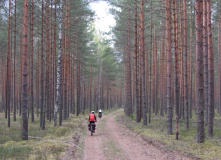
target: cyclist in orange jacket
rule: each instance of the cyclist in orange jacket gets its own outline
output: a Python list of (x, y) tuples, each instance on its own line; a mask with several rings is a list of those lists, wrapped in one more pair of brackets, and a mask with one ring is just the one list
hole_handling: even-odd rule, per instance
[(88, 126), (88, 127), (90, 131), (90, 125), (93, 124), (94, 124), (94, 131), (96, 126), (95, 123), (96, 122), (97, 122), (95, 113), (93, 112), (95, 111), (91, 111), (91, 114), (89, 116), (89, 122), (90, 122)]

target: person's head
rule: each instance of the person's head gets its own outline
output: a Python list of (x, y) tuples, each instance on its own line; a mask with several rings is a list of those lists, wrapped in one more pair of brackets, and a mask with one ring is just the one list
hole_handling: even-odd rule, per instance
[(92, 114), (94, 114), (94, 111), (91, 111)]

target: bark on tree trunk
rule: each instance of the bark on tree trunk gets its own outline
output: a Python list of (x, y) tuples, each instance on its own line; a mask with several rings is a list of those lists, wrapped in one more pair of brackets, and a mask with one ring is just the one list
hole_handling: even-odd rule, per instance
[(140, 0), (140, 27), (141, 31), (140, 44), (141, 63), (141, 72), (142, 78), (141, 76), (142, 80), (142, 103), (143, 119), (143, 125), (147, 125), (147, 117), (146, 100), (146, 92), (145, 75), (145, 47), (144, 38), (145, 40), (144, 33), (144, 1), (142, 0)]
[(207, 0), (207, 24), (208, 44), (208, 96), (209, 94), (208, 101), (208, 136), (211, 137), (213, 136), (213, 127), (214, 109), (214, 61), (213, 48), (212, 39), (211, 22), (211, 0)]
[(11, 34), (11, 25), (10, 27), (11, 23), (11, 0), (9, 0), (9, 7), (8, 24), (8, 34), (7, 51), (7, 73), (6, 80), (7, 78), (6, 85), (6, 107), (5, 118), (8, 118), (8, 127), (10, 127), (10, 111), (11, 109), (10, 104), (11, 88), (11, 52), (10, 54), (11, 50), (11, 46), (10, 42)]
[(33, 25), (34, 21), (33, 23), (34, 19), (34, 0), (32, 0), (32, 6), (31, 4), (32, 9), (31, 16), (31, 38), (30, 36), (31, 40), (31, 51), (30, 55), (31, 53), (30, 57), (31, 61), (30, 64), (31, 62), (30, 66), (31, 64), (30, 73), (31, 79), (30, 84), (31, 82), (30, 87), (32, 88), (30, 88), (31, 90), (30, 101), (31, 113), (31, 118), (33, 123), (34, 121), (34, 106), (33, 102), (34, 102), (33, 85), (34, 85), (33, 82), (33, 55), (34, 57), (33, 53), (34, 55), (33, 45), (34, 41), (33, 36), (33, 27), (34, 23)]
[(61, 74), (62, 66), (61, 62), (62, 58), (62, 0), (61, 0), (59, 5), (60, 9), (59, 18), (59, 32), (58, 34), (59, 38), (59, 42), (58, 59), (57, 68), (57, 72), (56, 79), (57, 77), (56, 92), (56, 101), (54, 111), (54, 126), (58, 125), (57, 124), (57, 114), (59, 110), (59, 127), (60, 126), (63, 124), (60, 121), (61, 118), (62, 120), (62, 114), (60, 112), (62, 112), (62, 103), (61, 98), (62, 92), (61, 94), (62, 90), (62, 88), (61, 84), (62, 86), (61, 76), (62, 76)]
[(192, 54), (193, 55), (192, 51), (193, 53), (193, 48), (192, 44), (193, 38), (192, 39), (193, 35), (192, 37), (193, 32), (191, 31), (193, 31), (192, 26), (192, 0), (191, 2), (190, 6), (191, 4), (190, 19), (190, 99), (189, 97), (190, 101), (189, 103), (190, 105), (190, 119), (192, 119), (192, 110), (193, 106), (192, 108), (193, 102), (192, 104), (193, 95), (192, 97), (193, 93), (192, 95), (193, 89), (193, 78), (192, 78), (193, 76), (192, 71), (193, 73), (192, 67), (193, 69), (192, 64), (192, 58), (193, 60), (192, 56), (193, 58)]
[(170, 4), (170, 0), (165, 0), (166, 24), (166, 45), (167, 63), (167, 96), (167, 133), (171, 135), (172, 133), (172, 104), (171, 91), (172, 93), (171, 86), (171, 82), (172, 66), (171, 67), (172, 62), (171, 45), (171, 13), (170, 8), (171, 10)]
[(80, 112), (80, 96), (81, 98), (80, 93), (81, 88), (80, 83), (80, 58), (78, 49), (78, 45), (77, 47), (77, 116), (79, 116)]
[[(54, 90), (53, 88), (55, 94), (53, 96), (54, 100), (53, 102), (54, 106), (57, 105), (58, 105), (56, 101), (57, 91), (57, 54), (56, 50), (57, 51), (56, 43), (57, 37), (56, 39), (57, 35), (56, 28), (57, 27), (56, 22), (57, 18), (56, 14), (57, 16), (56, 8), (57, 10), (57, 3), (55, 3), (54, 19), (54, 36), (53, 40), (54, 38), (53, 44), (54, 42), (53, 46), (54, 50), (53, 48), (53, 58), (54, 58), (53, 62), (54, 70), (53, 68), (54, 72), (53, 78), (54, 80), (53, 79), (54, 84), (53, 86)], [(54, 108), (54, 118), (55, 116), (55, 106)], [(54, 120), (54, 124), (55, 126), (55, 122)], [(57, 110), (56, 113), (57, 115)], [(58, 106), (57, 107), (58, 109)]]
[(173, 0), (173, 25), (174, 41), (174, 49), (175, 53), (174, 51), (175, 63), (175, 70), (174, 74), (175, 78), (175, 97), (174, 95), (175, 103), (175, 112), (176, 116), (180, 117), (179, 116), (179, 108), (180, 92), (179, 88), (180, 90), (179, 75), (179, 64), (178, 59), (179, 61), (178, 53), (178, 49), (177, 32), (177, 15), (176, 10), (177, 6), (175, 0)]
[(40, 77), (41, 81), (41, 101), (40, 105), (41, 107), (40, 112), (41, 110), (40, 115), (40, 126), (43, 130), (44, 128), (44, 52), (43, 54), (44, 50), (44, 44), (43, 46), (44, 42), (43, 37), (44, 30), (43, 28), (44, 16), (43, 11), (44, 13), (44, 1), (42, 0), (42, 15), (41, 19), (42, 17), (41, 22), (42, 23), (41, 26), (42, 24), (41, 29), (41, 79)]
[[(127, 57), (126, 55), (127, 59), (126, 68), (127, 68), (126, 73), (127, 73), (127, 77), (126, 79), (127, 83), (126, 88), (127, 86), (127, 92), (126, 96), (127, 94), (126, 101), (126, 111), (128, 112), (126, 112), (129, 117), (132, 113), (132, 101), (131, 86), (131, 61), (130, 46), (130, 22), (128, 18), (128, 31), (127, 46)], [(130, 10), (128, 11), (129, 16), (127, 17), (130, 17)]]
[[(219, 20), (218, 27), (219, 25), (218, 30), (218, 48), (219, 62), (219, 89), (218, 87), (219, 91), (219, 107), (218, 105), (219, 111), (220, 116), (221, 114), (221, 44), (220, 39), (221, 41), (220, 35), (221, 37), (220, 33), (221, 35), (220, 30), (221, 20)], [(221, 9), (221, 5), (220, 3), (220, 7)], [(220, 15), (221, 17), (221, 13), (220, 11)]]
[(188, 129), (189, 129), (189, 114), (188, 97), (188, 86), (187, 77), (188, 79), (187, 74), (187, 17), (186, 4), (186, 0), (183, 1), (184, 5), (184, 100), (185, 116), (185, 128)]
[(157, 58), (158, 60), (158, 54), (157, 56), (158, 52), (157, 49), (158, 47), (156, 35), (156, 29), (154, 29), (155, 34), (154, 38), (155, 36), (155, 47), (154, 45), (155, 50), (154, 53), (155, 51), (154, 56), (155, 54), (154, 59), (155, 68), (154, 66), (155, 69), (153, 70), (155, 71), (154, 75), (155, 79), (154, 84), (154, 91), (155, 89), (154, 94), (155, 108), (154, 106), (155, 110), (155, 115), (159, 114), (158, 113), (158, 104), (159, 106), (158, 99), (158, 62)]
[(27, 82), (28, 84), (28, 68), (27, 64), (28, 50), (28, 0), (24, 0), (24, 6), (23, 23), (23, 70), (22, 68), (23, 79), (22, 83), (23, 83), (22, 91), (23, 97), (22, 95), (23, 100), (21, 101), (23, 101), (22, 106), (23, 104), (22, 111), (22, 140), (28, 140), (28, 121), (27, 112), (27, 108), (28, 100), (27, 102), (28, 97), (27, 93), (28, 89)]
[(135, 89), (135, 93), (136, 105), (135, 103), (136, 107), (136, 122), (140, 122), (141, 120), (140, 109), (139, 105), (139, 101), (138, 94), (139, 96), (138, 89), (138, 73), (137, 69), (138, 71), (137, 56), (138, 49), (137, 42), (137, 0), (135, 0), (135, 20), (134, 18), (135, 22), (135, 26), (134, 39), (134, 73)]
[(204, 142), (205, 133), (204, 132), (204, 105), (203, 101), (204, 97), (204, 93), (203, 86), (204, 86), (203, 81), (203, 31), (202, 33), (203, 27), (203, 1), (201, 0), (195, 0), (195, 10), (196, 8), (195, 17), (195, 22), (196, 40), (196, 83), (196, 106), (197, 124), (197, 131), (196, 140), (199, 144), (200, 143)]
[[(152, 49), (153, 51), (152, 44), (152, 12), (151, 15), (150, 30), (151, 34), (150, 39), (150, 50), (149, 65), (149, 91), (148, 106), (148, 111), (149, 115), (148, 120), (149, 124), (151, 121), (151, 107), (152, 107), (151, 105), (153, 100), (152, 97), (152, 52), (153, 54)], [(152, 0), (151, 1), (151, 11), (152, 9)]]
[(203, 48), (204, 56), (203, 61), (204, 59), (204, 89), (205, 87), (204, 94), (204, 102), (205, 118), (205, 122), (208, 123), (208, 45), (207, 28), (207, 0), (203, 0)]
[(22, 78), (23, 80), (22, 76), (23, 78), (22, 73), (22, 66), (23, 62), (22, 58), (23, 60), (22, 55), (22, 49), (23, 51), (22, 40), (23, 36), (22, 35), (22, 26), (20, 32), (21, 33), (20, 36), (20, 82), (19, 93), (19, 97), (20, 105), (19, 103), (20, 107), (19, 112), (19, 116), (21, 116), (22, 108)]
[(13, 68), (14, 72), (14, 82), (13, 80), (14, 88), (14, 93), (13, 97), (14, 101), (14, 108), (13, 106), (14, 110), (14, 121), (16, 121), (16, 109), (17, 111), (16, 100), (17, 100), (16, 97), (16, 90), (17, 92), (16, 87), (16, 80), (15, 82), (16, 76), (16, 70), (15, 66), (16, 62), (16, 48), (17, 50), (16, 45), (16, 14), (17, 10), (16, 9), (17, 5), (16, 0), (13, 2), (15, 3), (14, 6), (15, 4), (14, 9), (14, 70)]

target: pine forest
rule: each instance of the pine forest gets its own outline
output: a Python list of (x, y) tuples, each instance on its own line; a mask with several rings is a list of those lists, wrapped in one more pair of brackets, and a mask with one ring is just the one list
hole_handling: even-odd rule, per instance
[[(185, 159), (221, 159), (221, 0), (0, 0), (0, 7), (0, 159), (66, 159), (87, 160), (92, 159), (137, 160), (168, 159), (172, 160)], [(94, 112), (95, 119), (91, 120), (92, 112)], [(105, 27), (109, 27), (108, 31), (104, 31)], [(98, 17), (99, 11), (102, 17)], [(90, 129), (90, 123), (94, 128)]]

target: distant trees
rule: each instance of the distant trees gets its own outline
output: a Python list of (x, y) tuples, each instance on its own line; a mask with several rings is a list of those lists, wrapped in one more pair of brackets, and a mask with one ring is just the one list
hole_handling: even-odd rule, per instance
[[(217, 5), (212, 5), (210, 0), (181, 0), (150, 1), (137, 0), (109, 1), (114, 7), (112, 12), (116, 19), (116, 25), (113, 29), (114, 39), (114, 47), (113, 42), (104, 38), (96, 31), (92, 22), (94, 13), (89, 9), (88, 4), (81, 0), (74, 1), (36, 0), (31, 0), (28, 10), (28, 1), (20, 2), (16, 0), (0, 1), (0, 8), (5, 10), (0, 17), (1, 22), (0, 27), (0, 63), (1, 67), (0, 96), (0, 112), (5, 112), (5, 118), (8, 118), (8, 127), (10, 127), (10, 117), (12, 112), (15, 121), (18, 115), (23, 117), (23, 139), (27, 139), (29, 113), (33, 123), (40, 113), (40, 128), (45, 130), (45, 122), (53, 120), (56, 127), (58, 118), (61, 126), (63, 120), (68, 119), (70, 113), (78, 115), (88, 110), (107, 109), (124, 104), (124, 110), (127, 115), (132, 117), (136, 114), (136, 121), (148, 126), (147, 120), (151, 124), (153, 114), (162, 116), (167, 115), (167, 134), (173, 134), (173, 118), (177, 119), (177, 128), (180, 119), (185, 120), (185, 128), (190, 129), (189, 121), (192, 117), (192, 112), (196, 112), (197, 120), (197, 134), (196, 139), (199, 143), (204, 142), (205, 137), (204, 122), (208, 125), (208, 136), (213, 136), (213, 121), (216, 110), (221, 114), (220, 52), (220, 27), (215, 27), (220, 25), (219, 14), (220, 16), (219, 2), (213, 2)], [(20, 9), (24, 4), (24, 10)], [(218, 57), (218, 61), (213, 60)]]
[[(213, 50), (217, 50), (217, 46), (212, 43), (212, 32), (217, 32), (217, 29), (211, 30), (211, 26), (216, 26), (220, 10), (211, 4), (210, 0), (205, 0), (201, 1), (195, 0), (186, 1), (166, 0), (162, 3), (155, 1), (147, 1), (138, 0), (130, 1), (126, 0), (122, 1), (112, 1), (112, 4), (117, 8), (111, 12), (115, 15), (117, 24), (114, 30), (116, 44), (115, 46), (120, 52), (125, 53), (126, 44), (134, 42), (134, 46), (130, 47), (134, 57), (128, 62), (128, 57), (132, 56), (130, 52), (126, 52), (130, 54), (122, 54), (124, 60), (127, 60), (125, 64), (126, 72), (124, 80), (130, 79), (131, 76), (132, 82), (132, 86), (128, 85), (124, 85), (124, 91), (132, 90), (132, 96), (133, 112), (136, 113), (136, 122), (143, 120), (144, 125), (148, 114), (149, 123), (151, 123), (151, 119), (153, 112), (156, 116), (159, 112), (162, 117), (166, 112), (167, 116), (167, 134), (173, 134), (172, 120), (176, 118), (177, 126), (180, 119), (185, 120), (185, 128), (189, 130), (189, 118), (191, 120), (193, 109), (197, 116), (197, 136), (196, 140), (200, 143), (204, 141), (204, 116), (207, 123), (208, 120), (208, 135), (212, 137), (213, 133), (214, 106), (218, 100), (218, 96), (214, 96), (216, 92), (221, 92), (215, 90), (213, 86), (220, 86), (220, 82), (216, 83), (218, 77), (220, 81), (220, 76), (216, 77), (213, 72), (216, 71), (214, 56)], [(129, 106), (126, 98), (126, 102), (125, 111), (127, 115), (131, 115), (126, 112)], [(147, 114), (145, 112), (144, 103), (147, 103)], [(127, 15), (132, 11), (134, 12), (134, 16)], [(211, 15), (211, 5), (215, 14)], [(128, 41), (129, 33), (135, 33), (131, 35)], [(144, 19), (142, 19), (142, 13), (144, 13)], [(211, 16), (214, 20), (215, 21), (211, 22)], [(123, 94), (128, 95), (128, 91)], [(127, 70), (131, 65), (131, 69)], [(130, 76), (127, 72), (131, 72)], [(128, 84), (128, 80), (124, 83)], [(145, 116), (141, 117), (142, 113)], [(196, 10), (193, 10), (194, 6)]]
[[(16, 116), (22, 116), (22, 140), (28, 140), (28, 118), (33, 122), (40, 117), (40, 128), (45, 130), (47, 121), (53, 120), (55, 127), (57, 124), (59, 118), (59, 125), (62, 126), (62, 121), (68, 118), (71, 113), (78, 115), (85, 112), (85, 110), (98, 110), (98, 105), (103, 109), (109, 109), (121, 105), (122, 101), (121, 74), (114, 71), (117, 70), (121, 72), (121, 67), (115, 50), (110, 47), (110, 43), (98, 34), (92, 22), (94, 13), (89, 8), (88, 4), (81, 0), (73, 1), (37, 0), (31, 0), (29, 6), (27, 0), (17, 3), (17, 0), (10, 0), (9, 3), (5, 1), (0, 1), (0, 8), (6, 10), (0, 17), (2, 23), (0, 25), (1, 30), (0, 35), (1, 48), (0, 55), (1, 74), (0, 89), (0, 112), (4, 112), (5, 116), (8, 120), (8, 127), (10, 127), (10, 118), (12, 111), (16, 121)], [(1, 31), (6, 29), (9, 33), (5, 33)], [(24, 10), (20, 8), (24, 5)]]

